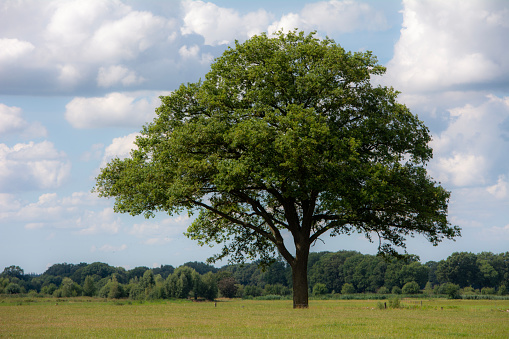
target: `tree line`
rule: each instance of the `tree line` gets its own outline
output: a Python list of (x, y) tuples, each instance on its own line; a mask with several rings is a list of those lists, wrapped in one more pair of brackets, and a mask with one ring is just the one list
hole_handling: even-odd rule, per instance
[[(108, 298), (129, 298), (134, 300), (184, 298), (213, 300), (219, 296), (248, 298), (292, 295), (292, 267), (280, 260), (265, 268), (257, 262), (240, 265), (227, 265), (219, 268), (200, 262), (189, 262), (177, 268), (170, 265), (162, 265), (156, 268), (138, 267), (128, 270), (99, 262), (74, 264), (63, 263), (52, 265), (42, 275), (27, 274), (18, 266), (7, 266), (0, 275), (0, 294), (16, 294), (23, 293), (61, 297), (86, 296)], [(509, 284), (509, 252), (497, 254), (486, 252), (477, 254), (466, 252), (456, 252), (444, 260), (421, 263), (418, 256), (388, 257), (363, 254), (355, 251), (311, 252), (308, 262), (308, 281), (312, 295), (365, 293), (396, 294), (415, 294), (419, 293), (436, 294), (446, 294), (454, 298), (461, 294), (493, 294), (506, 295)]]

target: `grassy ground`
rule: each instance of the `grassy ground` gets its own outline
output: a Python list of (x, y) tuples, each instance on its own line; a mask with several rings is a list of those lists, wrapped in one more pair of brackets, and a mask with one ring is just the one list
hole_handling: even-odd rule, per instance
[(509, 300), (423, 300), (422, 307), (419, 300), (402, 301), (403, 309), (379, 309), (376, 301), (341, 300), (329, 301), (310, 301), (310, 308), (293, 310), (291, 301), (257, 301), (241, 300), (217, 302), (217, 306), (210, 302), (173, 301), (136, 303), (107, 301), (78, 298), (65, 300), (47, 299), (0, 299), (0, 337), (80, 337), (84, 338), (97, 337), (165, 337), (193, 338), (204, 337), (266, 337), (290, 338), (294, 337), (319, 338), (333, 337), (366, 338), (430, 338), (453, 337), (480, 338), (509, 338)]

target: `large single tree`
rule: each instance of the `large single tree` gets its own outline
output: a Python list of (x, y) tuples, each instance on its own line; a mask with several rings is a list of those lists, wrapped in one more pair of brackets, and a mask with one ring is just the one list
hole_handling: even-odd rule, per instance
[(310, 248), (321, 236), (361, 233), (370, 239), (378, 239), (379, 252), (388, 252), (405, 247), (405, 237), (420, 233), (435, 245), (445, 238), (451, 239), (459, 235), (459, 229), (447, 221), (448, 192), (429, 177), (424, 166), (432, 156), (429, 130), (408, 108), (396, 101), (397, 93), (393, 88), (374, 86), (370, 80), (372, 75), (382, 75), (385, 70), (371, 53), (349, 53), (329, 38), (319, 39), (314, 35), (296, 31), (272, 37), (262, 34), (229, 48), (214, 61), (204, 81), (182, 85), (168, 96), (163, 97), (155, 119), (144, 127), (130, 158), (112, 160), (97, 177), (96, 191), (103, 197), (115, 197), (115, 211), (150, 217), (160, 210), (172, 214), (188, 211), (196, 216), (186, 235), (202, 244), (224, 244), (222, 251), (211, 259), (216, 260), (229, 257), (233, 262), (256, 258), (268, 263), (279, 253), (292, 268), (294, 307), (308, 307), (307, 265)]

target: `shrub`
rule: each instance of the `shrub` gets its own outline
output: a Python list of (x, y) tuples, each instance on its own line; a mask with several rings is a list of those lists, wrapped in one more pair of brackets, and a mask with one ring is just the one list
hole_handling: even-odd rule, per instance
[(440, 286), (439, 293), (442, 294), (446, 294), (449, 299), (459, 299), (460, 297), (460, 292), (459, 294), (460, 289), (459, 285), (448, 282)]
[(5, 293), (8, 294), (17, 294), (21, 293), (21, 288), (18, 284), (14, 283), (9, 283), (4, 290)]
[(349, 283), (345, 283), (342, 288), (341, 293), (342, 294), (354, 294), (356, 292), (354, 287), (353, 284)]
[(316, 283), (313, 287), (313, 295), (322, 295), (327, 293), (328, 291), (326, 285), (322, 283)]
[(389, 289), (387, 287), (383, 286), (379, 288), (377, 292), (379, 294), (389, 294)]
[(389, 308), (399, 308), (401, 307), (400, 300), (398, 297), (394, 297), (394, 298), (389, 299)]
[(492, 295), (496, 294), (495, 288), (489, 287), (483, 287), (481, 290), (481, 294), (484, 295)]
[(460, 290), (460, 294), (469, 295), (475, 294), (475, 291), (473, 287), (469, 286), (467, 286)]
[(402, 292), (401, 288), (397, 286), (393, 286), (392, 290), (391, 291), (392, 294), (401, 294)]
[(506, 295), (507, 293), (507, 289), (505, 285), (501, 285), (498, 290), (498, 295)]
[(257, 297), (262, 295), (263, 291), (261, 287), (253, 285), (248, 285), (244, 287), (243, 294), (244, 297)]
[(420, 288), (417, 282), (413, 281), (405, 284), (402, 289), (402, 293), (405, 294), (416, 294), (420, 293)]

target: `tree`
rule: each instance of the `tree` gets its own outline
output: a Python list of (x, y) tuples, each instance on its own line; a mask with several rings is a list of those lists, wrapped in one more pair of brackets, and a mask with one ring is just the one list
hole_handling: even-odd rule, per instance
[(237, 291), (236, 280), (232, 277), (228, 277), (221, 279), (218, 283), (218, 288), (221, 293), (222, 296), (228, 298), (234, 298)]
[(95, 288), (94, 280), (91, 275), (87, 275), (84, 282), (83, 287), (83, 295), (86, 296), (92, 297), (95, 293), (96, 289)]
[(22, 279), (25, 271), (18, 266), (12, 265), (8, 267), (5, 267), (1, 275), (3, 277), (7, 277), (11, 278), (16, 277), (14, 278)]
[[(385, 72), (371, 52), (349, 53), (329, 38), (321, 40), (310, 34), (294, 31), (287, 34), (281, 32), (272, 37), (262, 34), (226, 50), (212, 65), (204, 81), (182, 85), (168, 96), (161, 97), (162, 103), (153, 122), (145, 125), (130, 158), (112, 160), (97, 176), (95, 190), (101, 197), (115, 197), (115, 211), (151, 217), (161, 210), (171, 215), (185, 211), (198, 214), (186, 234), (200, 244), (223, 244), (223, 248), (211, 261), (229, 257), (233, 263), (256, 258), (267, 264), (279, 254), (291, 266), (294, 307), (308, 307), (307, 266), (310, 246), (324, 235), (363, 234), (370, 239), (379, 238), (379, 252), (388, 253), (404, 247), (407, 235), (422, 234), (435, 245), (445, 238), (452, 239), (460, 234), (459, 228), (447, 222), (448, 192), (429, 177), (424, 166), (432, 156), (429, 130), (407, 107), (397, 102), (397, 92), (391, 88), (371, 85), (370, 79)], [(292, 241), (285, 243), (284, 238), (288, 233)]]
[(405, 283), (402, 289), (402, 293), (405, 294), (416, 294), (420, 293), (420, 287), (418, 283), (414, 281), (413, 281)]

